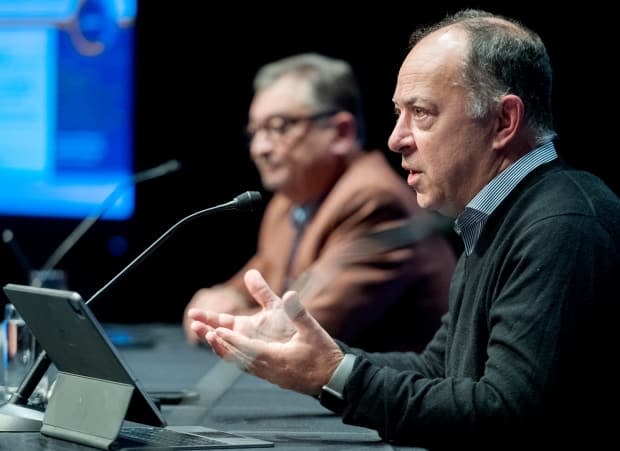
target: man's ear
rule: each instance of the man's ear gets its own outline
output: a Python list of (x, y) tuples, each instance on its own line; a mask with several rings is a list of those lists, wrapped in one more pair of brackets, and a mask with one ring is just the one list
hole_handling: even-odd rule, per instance
[(329, 119), (331, 125), (336, 132), (333, 145), (334, 152), (341, 154), (348, 154), (353, 147), (352, 143), (357, 140), (357, 125), (354, 117), (350, 112), (342, 111), (337, 113)]
[(524, 106), (520, 97), (511, 94), (502, 97), (497, 111), (496, 120), (494, 142), (494, 148), (504, 148), (508, 142), (512, 140), (521, 127), (524, 115)]

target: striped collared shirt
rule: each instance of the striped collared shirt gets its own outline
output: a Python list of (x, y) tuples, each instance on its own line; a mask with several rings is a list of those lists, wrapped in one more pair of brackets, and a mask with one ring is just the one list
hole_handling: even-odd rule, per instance
[(491, 180), (468, 204), (463, 212), (456, 218), (454, 228), (464, 242), (464, 248), (467, 255), (471, 255), (486, 222), (489, 216), (525, 176), (536, 168), (557, 158), (558, 156), (552, 141), (534, 149), (519, 159)]

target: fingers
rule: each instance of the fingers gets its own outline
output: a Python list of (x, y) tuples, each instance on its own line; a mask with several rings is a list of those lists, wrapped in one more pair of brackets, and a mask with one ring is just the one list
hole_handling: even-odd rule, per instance
[(283, 303), (283, 307), (287, 315), (295, 325), (298, 331), (303, 334), (312, 331), (320, 330), (324, 332), (324, 329), (319, 324), (314, 317), (310, 315), (302, 304), (298, 292), (290, 291), (285, 293), (282, 299)]
[(260, 272), (254, 269), (250, 269), (245, 273), (244, 278), (245, 283), (248, 290), (254, 299), (264, 308), (269, 308), (280, 301), (280, 299), (273, 291), (264, 279)]
[(224, 360), (231, 361), (234, 363), (238, 363), (231, 357), (231, 352), (227, 343), (220, 337), (216, 334), (214, 330), (210, 330), (206, 333), (205, 338), (207, 342), (215, 353)]
[(214, 329), (209, 326), (201, 322), (195, 321), (194, 321), (190, 324), (190, 328), (192, 332), (193, 332), (195, 336), (200, 338), (205, 337), (207, 333)]
[(196, 345), (200, 343), (201, 339), (204, 335), (199, 333), (196, 333), (192, 328), (191, 330), (191, 325), (190, 323), (185, 330), (185, 334), (186, 342), (191, 345)]
[[(232, 328), (234, 325), (235, 317), (232, 315), (224, 313), (218, 313), (197, 308), (190, 308), (187, 313), (187, 315), (191, 320), (201, 322), (206, 324), (214, 328), (221, 327)], [(190, 328), (192, 327), (190, 324)]]
[(196, 334), (191, 327), (192, 319), (188, 317), (186, 312), (183, 318), (182, 324), (185, 337), (187, 342), (192, 345), (197, 345), (200, 341), (201, 337)]
[(206, 311), (198, 308), (191, 308), (187, 310), (186, 315), (190, 320), (207, 322), (206, 321)]
[(282, 299), (283, 303), (283, 307), (287, 315), (291, 320), (295, 320), (295, 318), (301, 314), (305, 313), (305, 309), (301, 303), (299, 294), (295, 291), (289, 291), (284, 294)]
[(226, 329), (219, 328), (215, 330), (212, 329), (206, 333), (206, 339), (209, 344), (217, 355), (227, 360), (235, 363), (242, 369), (249, 372), (256, 360), (256, 356), (261, 348), (261, 342), (249, 339), (241, 335)]
[(202, 341), (206, 341), (205, 337), (208, 332), (218, 327), (223, 327), (232, 328), (234, 325), (234, 316), (227, 314), (221, 314), (196, 308), (190, 308), (186, 313), (187, 323), (186, 335), (187, 341), (191, 344), (197, 344)]

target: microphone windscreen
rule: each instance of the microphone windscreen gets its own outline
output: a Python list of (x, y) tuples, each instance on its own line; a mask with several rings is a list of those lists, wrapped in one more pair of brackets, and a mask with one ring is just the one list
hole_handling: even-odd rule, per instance
[(261, 203), (262, 197), (260, 193), (256, 191), (247, 191), (239, 195), (234, 198), (234, 202), (236, 203), (236, 208), (239, 210), (255, 211), (256, 207)]

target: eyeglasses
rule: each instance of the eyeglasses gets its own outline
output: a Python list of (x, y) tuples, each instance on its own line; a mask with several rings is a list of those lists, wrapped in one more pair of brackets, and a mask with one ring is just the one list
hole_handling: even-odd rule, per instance
[(298, 116), (282, 114), (278, 114), (267, 117), (261, 124), (249, 124), (246, 128), (245, 133), (249, 141), (252, 141), (258, 132), (263, 131), (266, 133), (268, 138), (275, 140), (282, 139), (290, 130), (295, 125), (302, 122), (313, 122), (333, 115), (339, 112), (339, 110), (325, 110), (327, 111), (320, 112), (305, 116)]

